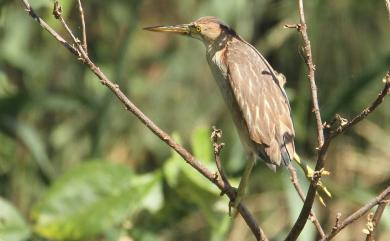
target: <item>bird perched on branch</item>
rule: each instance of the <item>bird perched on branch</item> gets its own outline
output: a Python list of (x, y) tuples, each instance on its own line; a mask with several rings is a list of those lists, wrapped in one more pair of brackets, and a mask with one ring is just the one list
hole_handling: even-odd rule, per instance
[(192, 37), (202, 41), (206, 48), (207, 60), (223, 96), (226, 104), (231, 113), (243, 146), (249, 155), (249, 159), (239, 185), (237, 197), (233, 205), (237, 207), (245, 191), (245, 187), (254, 164), (257, 159), (262, 159), (274, 171), (276, 167), (289, 165), (295, 154), (294, 139), (294, 130), (288, 98), (284, 90), (285, 77), (276, 72), (258, 50), (240, 37), (234, 30), (215, 17), (203, 17), (191, 23), (169, 26), (160, 26), (144, 28), (151, 31), (175, 33)]

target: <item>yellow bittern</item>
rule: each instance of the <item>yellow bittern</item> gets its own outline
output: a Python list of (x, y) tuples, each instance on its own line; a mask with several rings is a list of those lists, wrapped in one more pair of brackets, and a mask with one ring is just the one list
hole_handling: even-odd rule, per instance
[(149, 27), (144, 29), (152, 31), (176, 33), (199, 39), (205, 44), (207, 59), (219, 87), (232, 116), (242, 143), (250, 158), (240, 182), (234, 206), (237, 207), (245, 191), (245, 187), (256, 159), (263, 159), (271, 169), (276, 170), (276, 166), (289, 165), (295, 154), (294, 139), (294, 131), (289, 103), (284, 87), (285, 80), (282, 75), (277, 73), (255, 47), (244, 40), (231, 28), (215, 17), (203, 17), (191, 23), (178, 25)]

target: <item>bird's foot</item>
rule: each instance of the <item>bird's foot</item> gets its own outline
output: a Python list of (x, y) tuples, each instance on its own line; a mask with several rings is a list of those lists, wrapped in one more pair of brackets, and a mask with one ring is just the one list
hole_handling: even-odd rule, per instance
[[(320, 179), (318, 179), (317, 186), (318, 188), (316, 194), (321, 204), (325, 207), (326, 205), (320, 193), (323, 193), (330, 198), (332, 197), (332, 194), (330, 192)], [(316, 175), (319, 177), (325, 176), (329, 176), (330, 174), (330, 172), (325, 170), (323, 167), (321, 170), (317, 172), (313, 171), (313, 175), (312, 175), (310, 180), (312, 180), (317, 177), (316, 176)]]
[(240, 205), (243, 198), (244, 194), (243, 190), (240, 190), (240, 188), (236, 188), (232, 187), (232, 188), (235, 193), (235, 199), (229, 201), (229, 216), (231, 217), (235, 217), (237, 215), (238, 211), (237, 212), (239, 205)]
[(231, 217), (235, 217), (237, 215), (238, 211), (237, 211), (242, 199), (242, 197), (239, 197), (238, 194), (234, 200), (230, 200), (228, 206), (229, 204), (229, 216)]
[(307, 179), (311, 182), (313, 179), (318, 178), (317, 183), (318, 190), (316, 193), (316, 195), (320, 202), (323, 206), (327, 206), (326, 205), (323, 198), (320, 193), (324, 194), (329, 197), (332, 197), (332, 194), (322, 182), (319, 177), (325, 176), (329, 176), (331, 173), (323, 168), (319, 171), (316, 171), (312, 169), (309, 165), (302, 163), (298, 155), (296, 154), (293, 159), (295, 160), (295, 161), (303, 171), (304, 172)]
[[(230, 216), (235, 216), (236, 210), (240, 202), (237, 197), (238, 197), (238, 189), (230, 186), (225, 189), (221, 191), (220, 196), (222, 196), (226, 194), (233, 193), (233, 194), (235, 198), (234, 200), (230, 200), (228, 206), (229, 217)], [(233, 208), (233, 213), (232, 211)]]

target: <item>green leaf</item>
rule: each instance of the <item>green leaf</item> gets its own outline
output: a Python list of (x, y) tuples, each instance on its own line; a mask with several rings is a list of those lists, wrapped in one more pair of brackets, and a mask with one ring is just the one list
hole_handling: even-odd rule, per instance
[(212, 143), (210, 137), (211, 132), (210, 128), (205, 127), (201, 127), (196, 129), (192, 136), (191, 140), (193, 152), (196, 158), (201, 160), (207, 163), (211, 163), (213, 158), (212, 147)]
[(172, 151), (171, 156), (165, 163), (163, 167), (163, 171), (165, 178), (167, 182), (170, 187), (176, 187), (177, 185), (181, 162), (185, 162), (184, 161), (181, 156), (176, 153), (177, 152)]
[[(46, 238), (57, 240), (82, 240), (98, 234), (123, 222), (135, 212), (143, 208), (156, 210), (161, 207), (162, 199), (161, 188), (159, 188), (161, 177), (158, 173), (139, 176), (135, 175), (130, 169), (125, 166), (96, 161), (86, 163), (68, 172), (58, 179), (49, 189), (40, 202), (33, 209), (32, 216), (35, 221), (35, 229), (37, 233)], [(157, 203), (152, 204), (150, 200), (156, 196)]]
[[(184, 174), (191, 182), (204, 190), (217, 195), (220, 193), (219, 189), (211, 182), (202, 175), (197, 171), (182, 160), (181, 159), (180, 167)], [(215, 165), (210, 164), (206, 166), (206, 163), (202, 163), (210, 170), (216, 170)]]
[[(171, 156), (165, 163), (163, 167), (163, 170), (164, 176), (167, 182), (170, 187), (176, 187), (178, 179), (181, 163), (184, 162), (183, 158), (173, 150), (171, 150)], [(178, 134), (173, 132), (172, 136), (175, 141), (180, 144), (181, 144), (181, 140)]]
[(26, 240), (30, 235), (30, 230), (26, 223), (24, 219), (15, 207), (10, 203), (4, 199), (0, 197), (0, 240), (5, 241), (19, 241)]
[[(172, 151), (172, 155), (166, 162), (163, 168), (165, 178), (170, 186), (173, 187), (177, 185), (178, 178), (180, 173), (184, 174), (184, 175), (191, 183), (196, 185), (207, 192), (215, 194), (219, 194), (219, 190), (215, 187), (213, 183), (208, 180), (192, 167), (184, 161), (182, 157), (176, 153), (177, 152)], [(207, 132), (208, 132), (206, 128), (201, 128), (194, 132), (192, 139), (193, 144), (192, 149), (194, 150), (195, 156), (200, 161), (210, 170), (215, 169), (215, 165), (214, 162), (211, 162), (211, 147), (208, 148), (204, 145), (211, 144)], [(177, 134), (173, 134), (174, 140), (180, 140)], [(206, 158), (210, 161), (205, 161), (199, 158), (201, 156)]]
[[(195, 130), (192, 136), (191, 140), (192, 148), (195, 157), (205, 165), (209, 170), (216, 169), (215, 164), (213, 160), (212, 145), (210, 138), (210, 129), (206, 127), (200, 127)], [(189, 180), (195, 184), (199, 187), (211, 193), (218, 194), (219, 190), (208, 180), (199, 173), (192, 168), (188, 166), (189, 165), (184, 162), (181, 163), (182, 170)]]
[[(178, 185), (179, 175), (180, 173), (185, 175), (190, 182), (207, 191), (213, 193), (218, 193), (218, 189), (214, 185), (188, 164), (186, 162), (179, 154), (172, 150), (171, 152), (171, 156), (165, 163), (163, 167), (164, 176), (168, 183), (171, 187), (175, 187)], [(210, 161), (211, 155), (211, 147), (207, 147), (204, 143), (211, 145), (207, 132), (207, 128), (198, 128), (194, 133), (192, 137), (192, 148), (194, 152), (195, 157), (199, 160), (210, 169), (215, 167), (214, 163)], [(172, 135), (178, 143), (181, 143), (180, 137), (175, 133)]]

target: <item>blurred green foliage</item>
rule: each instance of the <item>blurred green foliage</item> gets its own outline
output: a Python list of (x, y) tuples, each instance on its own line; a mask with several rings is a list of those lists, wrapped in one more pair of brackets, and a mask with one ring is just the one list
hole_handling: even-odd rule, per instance
[[(0, 241), (41, 240), (108, 240), (112, 241), (151, 240), (254, 240), (241, 218), (234, 219), (227, 217), (227, 199), (219, 197), (219, 191), (195, 171), (126, 111), (111, 93), (98, 82), (94, 75), (83, 66), (27, 15), (19, 1), (0, 1)], [(281, 28), (285, 23), (297, 23), (296, 1), (240, 0), (235, 1), (117, 0), (113, 1), (84, 1), (90, 55), (106, 74), (119, 85), (136, 104), (162, 128), (172, 134), (211, 169), (215, 171), (210, 140), (211, 125), (215, 125), (224, 131), (223, 164), (233, 184), (237, 184), (245, 162), (245, 157), (229, 116), (208, 68), (201, 43), (192, 39), (141, 31), (144, 26), (189, 22), (205, 15), (217, 15), (261, 51), (278, 71), (287, 77), (287, 91), (291, 101), (296, 132), (296, 146), (301, 156), (310, 161), (315, 157), (315, 134), (304, 62), (299, 52), (301, 41), (296, 31)], [(390, 65), (390, 29), (383, 1), (317, 0), (304, 2), (314, 57), (321, 109), (324, 119), (330, 121), (336, 112), (347, 118), (351, 118), (370, 103), (382, 87), (381, 79)], [(327, 231), (331, 228), (337, 212), (342, 212), (343, 217), (370, 199), (390, 182), (389, 161), (390, 155), (390, 103), (386, 101), (374, 114), (333, 143), (326, 166), (333, 174), (325, 181), (334, 195), (325, 208), (318, 208), (318, 214)], [(272, 172), (259, 162), (252, 175), (249, 193), (245, 201), (272, 240), (280, 240), (290, 228), (302, 205), (291, 185), (286, 170)], [(31, 0), (31, 4), (46, 21), (62, 34), (67, 34), (51, 14), (53, 1)], [(76, 33), (80, 35), (80, 23), (75, 0), (61, 1), (65, 17)], [(365, 222), (364, 218), (340, 234), (336, 240), (362, 240)], [(380, 228), (380, 240), (387, 240), (390, 235), (390, 211), (386, 209)], [(305, 229), (301, 240), (314, 240), (317, 234), (309, 223)]]

